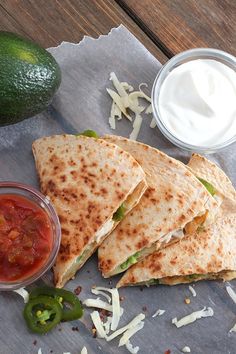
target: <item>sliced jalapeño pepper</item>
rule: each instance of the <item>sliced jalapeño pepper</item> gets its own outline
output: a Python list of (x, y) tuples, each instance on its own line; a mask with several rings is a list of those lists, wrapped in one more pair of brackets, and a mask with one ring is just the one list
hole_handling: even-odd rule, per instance
[(25, 306), (23, 314), (28, 327), (32, 332), (40, 334), (44, 334), (52, 329), (61, 321), (62, 315), (62, 309), (58, 301), (50, 297), (46, 296), (38, 296), (38, 297), (30, 299), (28, 303)]
[(69, 321), (78, 319), (82, 317), (83, 313), (83, 309), (80, 301), (76, 295), (69, 291), (62, 289), (44, 286), (44, 287), (35, 288), (30, 294), (29, 298), (32, 299), (37, 298), (37, 297), (42, 295), (50, 297), (56, 300), (61, 308), (62, 312), (62, 315), (61, 320), (64, 321)]

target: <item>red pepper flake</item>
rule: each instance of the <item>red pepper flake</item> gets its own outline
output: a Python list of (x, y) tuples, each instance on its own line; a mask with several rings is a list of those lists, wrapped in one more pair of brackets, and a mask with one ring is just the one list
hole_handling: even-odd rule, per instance
[(145, 313), (147, 311), (147, 307), (145, 306), (143, 306), (142, 309)]
[(81, 293), (82, 289), (81, 285), (80, 287), (79, 285), (78, 287), (74, 289), (74, 293), (77, 295), (79, 295)]
[(164, 354), (171, 354), (171, 352), (168, 348), (168, 350), (166, 350)]
[(97, 309), (99, 313), (101, 320), (104, 321), (107, 317), (111, 316), (111, 312), (104, 309)]
[(37, 344), (37, 340), (34, 340), (33, 343), (33, 345), (36, 345)]

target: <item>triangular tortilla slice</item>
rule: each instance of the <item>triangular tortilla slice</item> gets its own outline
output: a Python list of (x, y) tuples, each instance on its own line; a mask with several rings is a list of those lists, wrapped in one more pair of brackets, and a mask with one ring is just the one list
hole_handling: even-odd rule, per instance
[(171, 285), (182, 283), (188, 283), (205, 279), (217, 279), (230, 280), (236, 278), (236, 207), (235, 190), (229, 179), (221, 169), (212, 162), (197, 154), (193, 154), (187, 166), (191, 166), (191, 171), (204, 180), (212, 184), (215, 191), (216, 197), (221, 199), (221, 204), (218, 210), (216, 221), (207, 227), (200, 226), (196, 232), (187, 234), (185, 238), (175, 244), (170, 245), (160, 252), (156, 252), (149, 256), (139, 263), (130, 268), (120, 280), (117, 286), (137, 285), (142, 284), (150, 285), (159, 283)]
[(200, 224), (204, 223), (209, 211), (216, 208), (217, 203), (198, 179), (188, 170), (184, 164), (170, 157), (156, 149), (144, 144), (121, 137), (115, 136), (104, 136), (105, 140), (116, 144), (129, 153), (139, 162), (146, 174), (148, 188), (141, 199), (139, 203), (121, 222), (116, 228), (102, 244), (98, 251), (99, 267), (104, 277), (108, 277), (126, 270), (132, 265), (149, 254), (171, 242), (175, 242), (184, 236), (184, 228), (194, 221), (193, 229), (195, 230)]
[(196, 176), (205, 180), (213, 185), (216, 190), (223, 198), (227, 198), (232, 200), (236, 203), (236, 192), (230, 180), (223, 170), (214, 163), (199, 154), (193, 153), (189, 162), (188, 165)]
[(114, 214), (121, 205), (125, 205), (125, 214), (129, 212), (138, 202), (147, 187), (143, 170), (131, 155), (112, 143), (98, 139), (90, 138), (84, 136), (64, 135), (56, 135), (36, 140), (33, 144), (33, 152), (40, 181), (41, 191), (50, 198), (57, 211), (61, 223), (62, 237), (60, 250), (54, 268), (54, 278), (56, 287), (63, 287), (66, 282), (74, 276), (76, 272), (94, 252), (104, 239), (118, 223), (114, 218)]
[(117, 287), (132, 285), (149, 285), (160, 284), (173, 285), (181, 283), (188, 283), (205, 279), (217, 279), (230, 280), (236, 278), (236, 215), (230, 215), (223, 218), (218, 218), (214, 223), (204, 230), (200, 231), (181, 240), (177, 243), (173, 244), (158, 252), (153, 253), (140, 262), (136, 264), (127, 271), (118, 283)]

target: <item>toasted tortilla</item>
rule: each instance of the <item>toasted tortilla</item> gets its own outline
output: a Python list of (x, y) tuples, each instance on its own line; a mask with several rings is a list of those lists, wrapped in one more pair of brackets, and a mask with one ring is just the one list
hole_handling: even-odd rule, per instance
[(60, 250), (54, 268), (54, 279), (56, 287), (63, 287), (66, 282), (75, 275), (76, 271), (81, 267), (104, 239), (119, 222), (112, 219), (113, 215), (121, 205), (125, 202), (125, 213), (129, 212), (138, 202), (147, 187), (145, 179), (145, 174), (140, 166), (131, 155), (112, 143), (98, 139), (90, 138), (84, 136), (64, 135), (56, 135), (39, 139), (34, 142), (32, 147), (40, 182), (41, 192), (50, 198), (57, 211), (61, 223), (62, 237)]
[(186, 225), (193, 221), (196, 217), (201, 215), (201, 220), (195, 220), (194, 227), (194, 231), (202, 223), (204, 222), (208, 211), (215, 208), (217, 204), (199, 180), (180, 162), (170, 157), (156, 149), (144, 144), (121, 137), (115, 136), (104, 136), (105, 140), (116, 144), (129, 153), (139, 162), (146, 174), (148, 188), (141, 199), (138, 205), (134, 208), (101, 245), (98, 251), (99, 267), (104, 277), (108, 277), (126, 270), (131, 264), (137, 262), (145, 256), (166, 245), (171, 242), (175, 242), (184, 236), (183, 230)]
[(195, 153), (193, 153), (189, 162), (188, 161), (188, 165), (196, 176), (201, 178), (207, 181), (213, 185), (219, 194), (221, 194), (224, 199), (227, 198), (232, 200), (236, 203), (236, 192), (230, 180), (223, 170), (211, 161), (200, 155)]
[(212, 184), (216, 192), (216, 197), (221, 199), (220, 207), (217, 210), (217, 214), (215, 222), (207, 227), (201, 226), (194, 232), (187, 234), (185, 238), (175, 244), (170, 245), (160, 252), (156, 252), (149, 256), (139, 263), (130, 268), (121, 279), (117, 285), (118, 287), (122, 286), (143, 284), (149, 285), (158, 283), (172, 285), (183, 283), (188, 283), (206, 279), (210, 280), (214, 279), (231, 280), (236, 278), (236, 210), (235, 190), (229, 179), (221, 169), (212, 162), (197, 154), (193, 154), (187, 166), (191, 166), (191, 171), (201, 178)]
[(183, 283), (189, 283), (205, 279), (217, 279), (230, 280), (236, 278), (236, 214), (218, 218), (214, 223), (205, 229), (194, 234), (189, 235), (177, 243), (173, 244), (158, 252), (153, 253), (140, 262), (136, 264), (127, 271), (118, 283), (117, 287), (132, 285), (149, 285), (157, 283), (161, 284), (172, 285)]

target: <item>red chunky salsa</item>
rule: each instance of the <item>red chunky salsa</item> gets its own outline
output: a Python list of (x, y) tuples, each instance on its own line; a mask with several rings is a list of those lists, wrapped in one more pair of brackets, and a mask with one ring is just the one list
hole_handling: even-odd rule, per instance
[(0, 281), (12, 281), (24, 279), (34, 274), (41, 268), (48, 258), (52, 248), (52, 231), (49, 218), (46, 212), (32, 201), (31, 201), (20, 195), (8, 194), (2, 194), (0, 197)]

